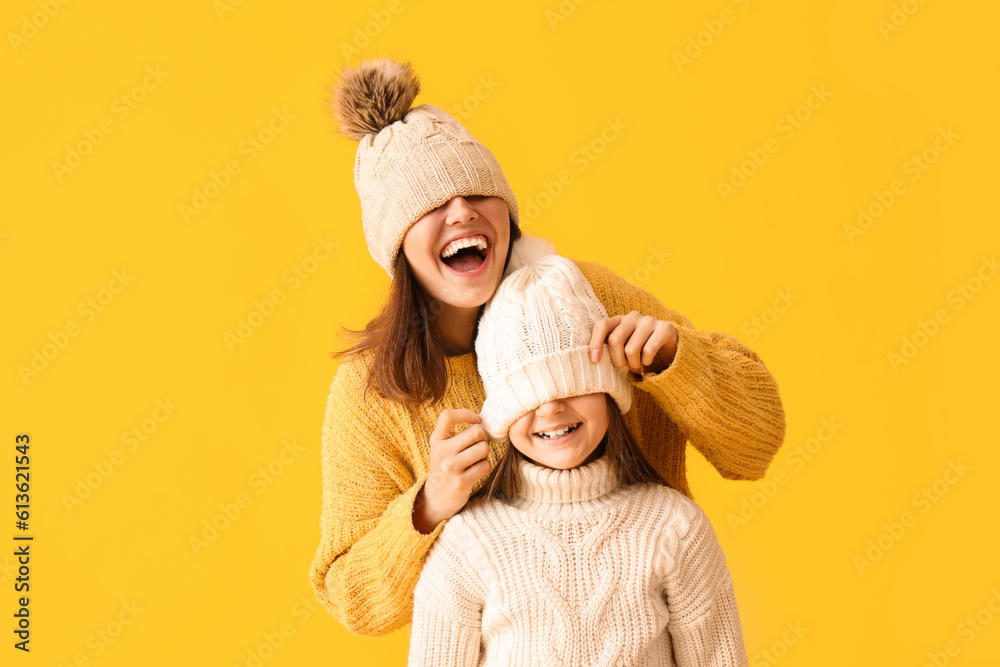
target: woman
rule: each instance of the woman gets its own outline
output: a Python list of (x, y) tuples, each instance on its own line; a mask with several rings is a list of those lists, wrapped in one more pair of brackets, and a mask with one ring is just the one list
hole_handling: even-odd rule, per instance
[[(435, 106), (411, 106), (420, 88), (411, 66), (382, 58), (345, 70), (334, 90), (334, 112), (343, 133), (359, 142), (354, 171), (368, 251), (393, 279), (386, 303), (342, 361), (328, 396), (322, 440), (323, 498), (320, 541), (309, 575), (321, 604), (353, 633), (372, 636), (388, 633), (410, 623), (413, 593), (425, 556), (445, 525), (465, 504), (505, 451), (505, 445), (489, 440), (479, 421), (484, 395), (473, 351), (473, 338), (481, 308), (495, 292), (503, 275), (519, 267), (532, 252), (533, 240), (519, 237), (517, 202), (494, 156), (454, 119)], [(656, 469), (672, 487), (692, 498), (685, 476), (685, 444), (689, 440), (726, 479), (760, 480), (784, 438), (785, 421), (777, 384), (757, 354), (722, 332), (698, 332), (689, 319), (597, 263), (574, 261), (609, 314), (595, 325), (589, 345), (596, 364), (605, 343), (615, 367), (628, 367), (635, 399), (625, 421)]]

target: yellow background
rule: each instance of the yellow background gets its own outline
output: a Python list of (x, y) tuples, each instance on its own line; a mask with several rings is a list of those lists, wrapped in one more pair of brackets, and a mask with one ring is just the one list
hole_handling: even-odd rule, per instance
[[(688, 476), (697, 499), (712, 519), (735, 580), (748, 653), (754, 665), (925, 665), (931, 655), (957, 666), (995, 665), (1000, 649), (997, 562), (997, 333), (1000, 284), (984, 263), (1000, 250), (996, 203), (998, 49), (995, 28), (1000, 12), (992, 3), (751, 0), (685, 3), (551, 2), (493, 5), (415, 0), (315, 3), (165, 3), (13, 1), (3, 6), (0, 265), (3, 281), (2, 478), (12, 480), (14, 435), (30, 433), (32, 466), (31, 654), (13, 650), (13, 489), (5, 482), (0, 576), (5, 664), (252, 665), (270, 636), (278, 650), (263, 649), (264, 665), (404, 664), (408, 630), (378, 639), (350, 636), (314, 601), (306, 576), (319, 536), (321, 425), (340, 325), (359, 327), (377, 310), (388, 280), (366, 253), (352, 174), (355, 144), (334, 134), (325, 103), (327, 87), (342, 64), (377, 54), (412, 60), (424, 83), (420, 101), (450, 109), (497, 155), (525, 211), (527, 232), (547, 236), (564, 255), (598, 261), (639, 282), (702, 329), (730, 332), (760, 354), (778, 381), (787, 414), (788, 434), (764, 485), (724, 480), (690, 447)], [(844, 230), (898, 179), (906, 189), (859, 235)], [(240, 171), (188, 222), (181, 211), (233, 160)], [(189, 540), (241, 498), (250, 504), (198, 553)], [(53, 167), (105, 121), (114, 126), (68, 174)], [(225, 338), (277, 289), (282, 299), (239, 345)], [(111, 464), (112, 472), (82, 502), (66, 505), (82, 480)], [(735, 168), (751, 174), (724, 199), (718, 188)], [(905, 364), (891, 364), (905, 338), (922, 344)], [(906, 511), (915, 519), (898, 539), (886, 532)], [(880, 539), (888, 548), (868, 568), (857, 564)], [(49, 354), (37, 375), (21, 376), (36, 352)], [(133, 451), (120, 438), (132, 428), (148, 430)], [(776, 147), (761, 165), (740, 165), (765, 146)], [(268, 136), (275, 110), (294, 117)], [(912, 158), (926, 152), (934, 164), (914, 173)], [(270, 141), (250, 160), (248, 136)], [(969, 470), (944, 482), (950, 460)], [(791, 134), (781, 118), (798, 112), (801, 121)], [(916, 496), (938, 482), (934, 503)], [(171, 415), (157, 410), (157, 399), (174, 403)], [(264, 484), (258, 468), (281, 470)], [(124, 94), (136, 107), (120, 117)], [(959, 307), (957, 285), (971, 290)], [(959, 625), (979, 613), (982, 626)], [(58, 346), (67, 325), (80, 327)], [(811, 445), (809, 461), (794, 453)]]

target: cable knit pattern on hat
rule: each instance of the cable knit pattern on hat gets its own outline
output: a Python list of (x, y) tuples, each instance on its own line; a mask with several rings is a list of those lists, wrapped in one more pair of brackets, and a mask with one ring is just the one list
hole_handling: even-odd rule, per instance
[(509, 427), (516, 419), (550, 400), (594, 393), (610, 393), (624, 414), (631, 408), (631, 389), (626, 378), (628, 368), (615, 368), (606, 347), (598, 364), (590, 361), (589, 343), (596, 322), (609, 315), (579, 268), (568, 258), (555, 254), (549, 254), (535, 259), (505, 277), (482, 313), (475, 343), (478, 367), (483, 380), (486, 397), (481, 413), (483, 427), (492, 438), (505, 441)]
[(693, 667), (744, 666), (747, 661), (732, 581), (712, 526), (700, 508), (683, 494), (662, 485), (619, 486), (604, 457), (572, 470), (553, 470), (519, 460), (522, 494), (511, 502), (477, 498), (447, 524), (427, 557), (415, 590), (409, 662), (410, 666), (503, 665), (589, 666), (634, 665)]

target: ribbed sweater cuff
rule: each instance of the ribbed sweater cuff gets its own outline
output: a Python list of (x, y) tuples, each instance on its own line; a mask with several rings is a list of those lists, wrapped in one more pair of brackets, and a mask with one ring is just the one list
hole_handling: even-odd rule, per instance
[(421, 475), (410, 488), (391, 502), (383, 516), (383, 522), (389, 529), (386, 533), (394, 538), (390, 547), (394, 553), (406, 558), (409, 563), (409, 557), (419, 557), (421, 561), (442, 531), (447, 520), (440, 521), (431, 532), (425, 535), (421, 533), (414, 527), (412, 515), (416, 496), (426, 481), (426, 475)]

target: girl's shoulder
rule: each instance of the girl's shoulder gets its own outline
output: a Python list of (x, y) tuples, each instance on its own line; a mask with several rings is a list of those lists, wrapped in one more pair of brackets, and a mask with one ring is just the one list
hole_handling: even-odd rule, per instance
[(479, 572), (486, 560), (483, 535), (477, 528), (476, 507), (478, 499), (473, 499), (458, 513), (448, 519), (427, 555), (428, 562), (434, 562), (436, 567), (451, 569), (459, 568), (469, 572)]
[(663, 526), (678, 530), (682, 535), (687, 533), (693, 524), (709, 521), (702, 508), (693, 500), (681, 492), (671, 487), (660, 484), (650, 483), (636, 485), (635, 494), (642, 496), (636, 499), (640, 507), (650, 507), (656, 511), (658, 520)]
[(498, 541), (502, 542), (506, 539), (505, 530), (510, 525), (508, 515), (511, 509), (504, 501), (486, 496), (478, 496), (469, 500), (461, 510), (447, 521), (438, 538), (468, 551), (475, 544), (488, 545)]
[(506, 506), (501, 500), (483, 495), (470, 498), (460, 511), (449, 520), (442, 532), (448, 531), (450, 526), (452, 532), (471, 531), (473, 526), (483, 522), (483, 518), (487, 515), (494, 516)]
[(496, 552), (483, 537), (474, 519), (470, 519), (467, 507), (446, 521), (445, 526), (427, 553), (416, 588), (415, 595), (424, 599), (433, 598), (443, 590), (452, 592), (444, 599), (450, 604), (459, 599), (466, 601), (474, 608), (481, 605), (499, 585), (500, 578), (498, 568), (503, 566), (495, 557)]

